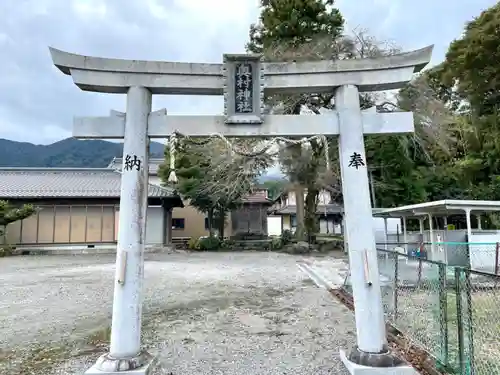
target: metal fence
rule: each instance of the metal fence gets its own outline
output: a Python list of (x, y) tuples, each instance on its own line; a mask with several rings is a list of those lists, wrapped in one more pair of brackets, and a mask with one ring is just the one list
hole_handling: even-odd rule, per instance
[[(423, 348), (431, 354), (445, 373), (466, 375), (473, 374), (481, 375), (500, 374), (500, 276), (463, 267), (449, 266), (442, 262), (426, 259), (389, 250), (379, 249), (378, 254), (380, 278), (384, 309), (387, 321), (404, 334), (411, 343)], [(351, 289), (347, 283), (346, 288)]]

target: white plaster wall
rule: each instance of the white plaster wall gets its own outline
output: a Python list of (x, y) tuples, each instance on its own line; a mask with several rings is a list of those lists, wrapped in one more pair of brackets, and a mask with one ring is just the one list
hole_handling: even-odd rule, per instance
[(267, 227), (268, 235), (273, 236), (280, 236), (282, 233), (282, 217), (280, 216), (268, 216), (267, 219)]
[(323, 234), (328, 232), (328, 227), (327, 229), (328, 224), (327, 220), (323, 219), (320, 219), (319, 222), (319, 232)]
[(471, 269), (486, 272), (495, 273), (496, 246), (496, 242), (500, 242), (500, 234), (496, 233), (490, 233), (486, 234), (472, 234), (469, 243)]
[[(322, 204), (322, 205), (331, 203), (330, 202), (330, 195), (327, 191), (323, 190), (322, 192), (321, 190), (318, 196), (318, 204)], [(296, 205), (296, 198), (295, 191), (290, 191), (288, 194), (288, 199), (286, 203), (290, 205)], [(304, 200), (307, 195), (307, 192), (304, 192)]]
[(147, 214), (146, 231), (146, 245), (155, 244), (162, 244), (163, 240), (163, 210), (161, 206), (149, 206)]

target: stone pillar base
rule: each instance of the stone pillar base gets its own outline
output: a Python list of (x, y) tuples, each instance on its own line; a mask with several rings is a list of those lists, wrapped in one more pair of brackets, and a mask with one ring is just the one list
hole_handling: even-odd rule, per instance
[(134, 357), (128, 358), (114, 358), (107, 354), (102, 355), (91, 368), (86, 371), (85, 375), (140, 375), (146, 375), (150, 374), (156, 361), (149, 353), (144, 351)]
[(411, 366), (404, 362), (389, 351), (378, 354), (362, 352), (355, 346), (348, 355), (344, 350), (340, 350), (340, 357), (344, 365), (351, 375), (418, 375), (418, 372)]

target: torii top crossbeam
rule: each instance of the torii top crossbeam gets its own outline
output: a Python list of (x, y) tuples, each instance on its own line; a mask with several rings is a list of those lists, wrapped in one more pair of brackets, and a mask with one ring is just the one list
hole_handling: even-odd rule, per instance
[[(53, 62), (64, 74), (71, 75), (76, 85), (84, 91), (125, 94), (131, 86), (147, 87), (153, 94), (188, 95), (223, 95), (225, 82), (224, 77), (224, 64), (191, 63), (133, 60), (93, 57), (69, 53), (50, 47)], [(391, 56), (369, 59), (340, 60), (330, 61), (263, 63), (262, 68), (263, 87), (266, 94), (283, 93), (311, 93), (332, 92), (332, 88), (350, 84), (357, 86), (360, 92), (398, 89), (411, 80), (413, 74), (421, 70), (429, 63), (433, 49), (433, 45), (421, 49)]]

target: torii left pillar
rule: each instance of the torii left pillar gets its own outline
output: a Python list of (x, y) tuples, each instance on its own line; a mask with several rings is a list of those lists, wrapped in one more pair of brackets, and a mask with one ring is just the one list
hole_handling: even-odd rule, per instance
[(95, 364), (85, 374), (115, 374), (130, 370), (135, 374), (146, 374), (154, 358), (141, 349), (142, 288), (144, 276), (144, 258), (146, 223), (148, 200), (148, 157), (149, 153), (148, 120), (152, 104), (152, 93), (144, 87), (130, 87), (127, 93), (127, 98), (120, 200), (119, 224), (113, 306), (110, 349), (108, 353), (100, 357)]

